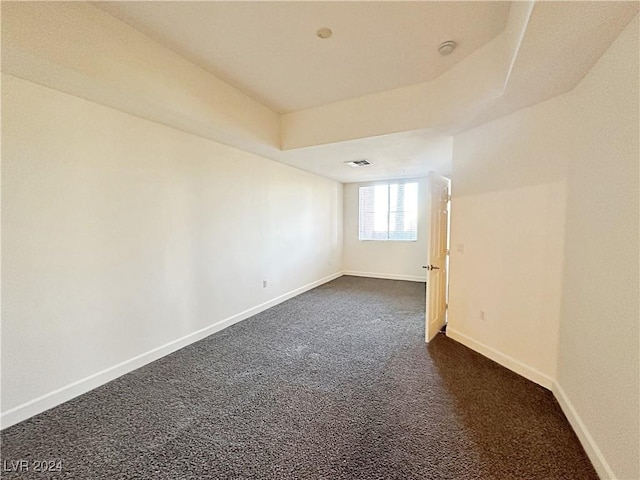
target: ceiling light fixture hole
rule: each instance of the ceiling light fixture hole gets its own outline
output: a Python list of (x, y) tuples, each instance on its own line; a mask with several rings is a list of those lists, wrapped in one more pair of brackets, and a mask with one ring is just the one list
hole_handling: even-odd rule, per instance
[(326, 28), (320, 28), (316, 33), (319, 38), (323, 39), (327, 39), (331, 37), (332, 35), (332, 30), (328, 28), (324, 27)]

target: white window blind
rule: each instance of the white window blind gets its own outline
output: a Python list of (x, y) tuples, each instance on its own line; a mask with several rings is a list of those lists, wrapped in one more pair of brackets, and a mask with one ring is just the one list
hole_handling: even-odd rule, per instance
[(418, 183), (399, 183), (381, 184), (359, 187), (359, 240), (378, 240), (417, 241), (417, 235)]

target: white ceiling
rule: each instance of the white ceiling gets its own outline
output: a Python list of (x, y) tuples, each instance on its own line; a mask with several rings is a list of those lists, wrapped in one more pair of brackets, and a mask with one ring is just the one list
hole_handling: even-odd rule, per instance
[[(534, 1), (508, 2), (403, 1), (245, 2), (136, 1), (92, 3), (105, 11), (280, 114), (280, 144), (237, 140), (228, 144), (343, 182), (352, 182), (422, 176), (431, 170), (450, 175), (452, 136), (448, 136), (573, 89), (640, 8), (640, 2), (578, 2)], [(439, 56), (436, 45), (451, 38), (459, 43), (458, 49), (448, 57)], [(344, 162), (365, 158), (374, 164), (364, 168), (350, 168)], [(318, 39), (315, 33), (321, 27), (333, 28), (334, 36), (327, 40)]]
[(571, 1), (544, 1), (536, 4), (531, 16), (507, 85), (501, 96), (489, 108), (477, 112), (477, 116), (466, 125), (458, 125), (458, 131), (481, 124), (514, 111), (549, 99), (573, 89), (609, 47), (621, 31), (640, 10), (640, 1), (593, 1), (589, 2)]
[[(403, 1), (361, 2), (141, 2), (97, 2), (98, 6), (278, 112), (290, 112), (376, 92), (433, 80), (504, 30), (511, 2), (407, 2)], [(451, 39), (460, 44), (453, 54), (443, 57), (436, 51), (439, 43)], [(332, 28), (333, 36), (326, 40), (319, 39), (315, 32), (322, 27)]]
[[(345, 183), (371, 181), (385, 179), (413, 178), (424, 177), (432, 170), (446, 176), (451, 175), (451, 152), (453, 140), (451, 136), (444, 136), (429, 130), (415, 131), (384, 135), (343, 142), (278, 152), (269, 156), (279, 161)], [(370, 166), (356, 168), (345, 165), (345, 162), (364, 159), (371, 162)]]

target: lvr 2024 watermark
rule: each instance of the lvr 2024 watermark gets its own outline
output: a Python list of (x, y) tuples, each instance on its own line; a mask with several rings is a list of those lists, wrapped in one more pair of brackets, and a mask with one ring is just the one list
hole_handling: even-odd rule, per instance
[(2, 460), (2, 472), (13, 472), (22, 473), (31, 471), (32, 472), (38, 472), (42, 473), (47, 472), (61, 472), (63, 467), (63, 462), (61, 459), (47, 460), (33, 460), (20, 459), (16, 460)]

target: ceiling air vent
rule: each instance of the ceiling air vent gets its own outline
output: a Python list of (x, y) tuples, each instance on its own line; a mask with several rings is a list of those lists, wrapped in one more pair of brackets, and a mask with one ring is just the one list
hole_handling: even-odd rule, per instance
[(362, 160), (351, 161), (345, 162), (345, 164), (355, 168), (358, 167), (363, 167), (371, 165), (371, 164), (372, 163), (367, 160), (364, 159)]

